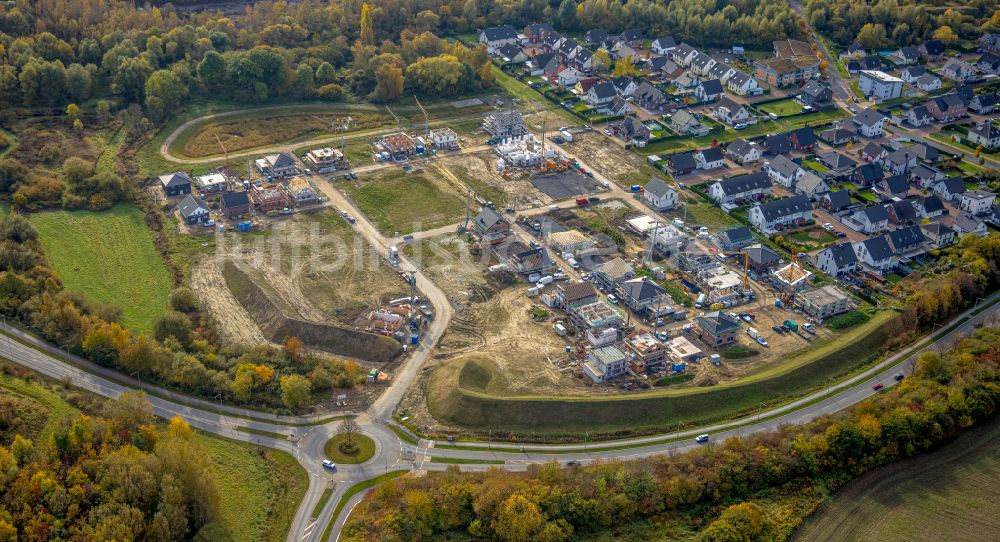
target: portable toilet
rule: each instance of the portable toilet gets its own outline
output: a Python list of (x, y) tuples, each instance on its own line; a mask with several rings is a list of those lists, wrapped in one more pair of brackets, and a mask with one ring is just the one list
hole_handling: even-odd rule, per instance
[(419, 342), (419, 335), (415, 334), (411, 334), (410, 339), (410, 344), (413, 345), (417, 345)]
[(237, 231), (244, 232), (250, 231), (252, 227), (252, 222), (248, 221), (242, 221), (237, 223), (236, 227)]
[(570, 354), (572, 349), (571, 350), (571, 346), (566, 346), (565, 348), (565, 352), (568, 354)]

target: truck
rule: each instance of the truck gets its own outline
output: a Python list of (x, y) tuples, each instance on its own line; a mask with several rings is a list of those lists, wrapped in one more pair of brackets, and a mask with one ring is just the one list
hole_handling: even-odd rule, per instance
[(557, 335), (562, 336), (566, 336), (567, 332), (567, 330), (563, 324), (561, 323), (555, 323), (553, 327)]
[(802, 329), (808, 333), (813, 334), (817, 333), (814, 327), (811, 323), (805, 323), (802, 325)]
[(798, 325), (795, 321), (790, 319), (786, 319), (783, 323), (786, 327), (788, 327), (791, 331), (796, 332), (798, 331)]
[(553, 282), (554, 278), (550, 275), (548, 275), (541, 277), (537, 282), (537, 284), (542, 285), (547, 285)]
[(695, 307), (701, 309), (705, 303), (707, 296), (705, 293), (701, 293), (698, 297), (695, 304)]
[(639, 193), (643, 191), (643, 187), (642, 185), (634, 184), (636, 185), (631, 185), (630, 190), (631, 192), (635, 193)]
[(573, 140), (573, 136), (571, 132), (567, 129), (561, 129), (560, 128), (559, 133), (565, 141), (570, 142), (574, 141)]
[(757, 339), (760, 335), (758, 331), (754, 328), (750, 327), (746, 330), (746, 334), (753, 339)]
[(389, 250), (389, 259), (393, 262), (398, 261), (399, 257), (398, 252), (398, 250), (396, 246), (392, 246)]

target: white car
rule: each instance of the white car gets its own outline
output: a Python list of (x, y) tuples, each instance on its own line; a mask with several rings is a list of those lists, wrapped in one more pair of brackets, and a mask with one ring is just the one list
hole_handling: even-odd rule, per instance
[(698, 443), (704, 443), (708, 442), (710, 438), (708, 434), (701, 434), (696, 437), (695, 440)]
[(766, 339), (762, 336), (758, 336), (756, 340), (761, 346), (768, 347), (768, 343)]
[(834, 230), (834, 226), (831, 223), (827, 222), (822, 225), (822, 227), (828, 231), (832, 231)]
[(324, 468), (332, 470), (336, 470), (336, 463), (328, 459), (327, 460), (323, 460), (322, 464)]

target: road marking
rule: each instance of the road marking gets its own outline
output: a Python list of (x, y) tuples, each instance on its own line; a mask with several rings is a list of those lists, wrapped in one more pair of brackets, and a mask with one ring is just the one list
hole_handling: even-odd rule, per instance
[(302, 540), (304, 540), (310, 536), (312, 530), (316, 525), (318, 521), (318, 518), (317, 520), (313, 520), (303, 531), (303, 535), (301, 537)]

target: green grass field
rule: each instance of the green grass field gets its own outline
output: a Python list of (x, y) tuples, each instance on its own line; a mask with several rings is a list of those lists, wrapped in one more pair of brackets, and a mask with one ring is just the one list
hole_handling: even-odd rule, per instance
[(354, 440), (355, 444), (358, 448), (358, 453), (351, 455), (346, 454), (339, 449), (340, 444), (346, 441), (346, 435), (342, 434), (338, 434), (327, 441), (324, 447), (324, 452), (327, 458), (337, 463), (350, 464), (359, 464), (368, 460), (374, 455), (376, 447), (375, 442), (368, 436), (361, 434), (354, 435)]
[(803, 106), (799, 103), (792, 99), (779, 101), (756, 106), (762, 111), (766, 113), (773, 113), (779, 117), (783, 117), (797, 114), (803, 112)]
[(918, 540), (978, 541), (992, 538), (987, 533), (1000, 533), (1000, 505), (996, 498), (1000, 475), (1000, 418), (995, 418), (966, 433), (935, 452), (880, 468), (850, 483), (833, 496), (817, 513), (800, 528), (792, 540), (799, 542), (827, 541), (832, 542), (862, 540), (873, 542), (900, 542)]
[(399, 169), (391, 169), (362, 177), (358, 181), (338, 182), (358, 206), (383, 234), (391, 235), (395, 232), (406, 233), (435, 228), (459, 221), (464, 215), (464, 201), (453, 191), (446, 191), (432, 181), (426, 173), (405, 173)]
[(50, 264), (59, 274), (67, 290), (81, 292), (94, 301), (119, 305), (123, 310), (124, 323), (133, 330), (149, 332), (156, 317), (166, 310), (168, 297), (172, 288), (171, 277), (153, 244), (151, 235), (139, 210), (129, 205), (120, 204), (107, 211), (55, 211), (33, 214), (29, 218), (38, 231)]

